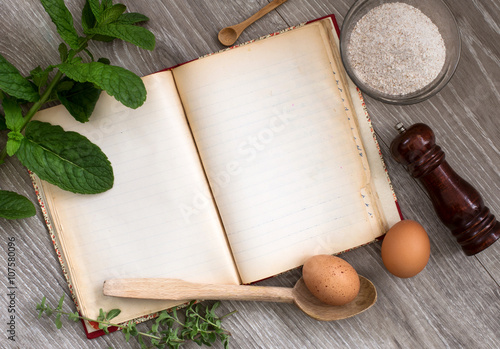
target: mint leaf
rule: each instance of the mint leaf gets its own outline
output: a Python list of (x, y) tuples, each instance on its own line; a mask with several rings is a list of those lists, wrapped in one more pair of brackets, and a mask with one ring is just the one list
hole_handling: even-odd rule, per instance
[(21, 195), (14, 192), (4, 190), (0, 190), (0, 217), (8, 219), (20, 219), (32, 216), (36, 214), (36, 209), (32, 202), (27, 198)]
[(21, 75), (15, 66), (10, 63), (0, 54), (0, 90), (3, 90), (11, 96), (30, 102), (34, 102), (38, 100), (40, 96), (36, 90), (30, 82)]
[(149, 18), (142, 14), (133, 12), (131, 13), (125, 13), (120, 16), (117, 20), (116, 23), (128, 24), (132, 24), (144, 22), (149, 21)]
[(19, 148), (24, 137), (20, 132), (16, 131), (12, 131), (8, 133), (8, 140), (6, 146), (7, 153), (9, 156), (13, 156), (17, 151)]
[(125, 11), (126, 10), (126, 6), (122, 4), (116, 4), (105, 10), (103, 12), (101, 16), (100, 25), (103, 25), (111, 23), (118, 19)]
[(71, 79), (80, 82), (90, 82), (95, 84), (126, 106), (135, 109), (142, 105), (146, 98), (146, 91), (142, 80), (135, 74), (123, 68), (106, 64), (99, 62), (93, 62), (89, 63), (62, 63), (57, 66), (63, 73)]
[(112, 2), (112, 0), (102, 0), (101, 3), (101, 7), (103, 11), (109, 8), (113, 5)]
[(80, 122), (87, 122), (93, 111), (102, 91), (95, 87), (94, 84), (88, 82), (84, 83), (74, 82), (68, 79), (61, 82), (64, 83), (73, 83), (72, 87), (67, 90), (62, 90), (57, 92), (57, 96), (61, 102), (75, 119)]
[(29, 73), (31, 74), (27, 77), (38, 87), (38, 91), (41, 95), (41, 92), (48, 82), (50, 72), (54, 69), (52, 65), (43, 70), (38, 66)]
[(100, 4), (99, 1), (100, 0), (87, 0), (87, 2), (96, 20), (99, 22), (101, 18), (102, 9)]
[(40, 66), (38, 66), (30, 72), (30, 76), (28, 78), (32, 80), (35, 85), (37, 86), (39, 91), (41, 87), (45, 86), (48, 80), (49, 72), (49, 70), (42, 70)]
[(67, 91), (74, 87), (75, 83), (75, 82), (69, 79), (65, 78), (64, 78), (57, 84), (56, 88), (56, 92)]
[(111, 36), (99, 35), (95, 34), (92, 36), (92, 40), (97, 41), (106, 42), (110, 42), (114, 40), (115, 40), (115, 38)]
[(79, 45), (79, 37), (74, 27), (73, 22), (73, 18), (70, 12), (66, 6), (63, 0), (41, 0), (41, 2), (46, 11), (55, 25), (59, 34), (62, 38), (70, 47), (74, 49), (78, 49)]
[(59, 54), (60, 54), (60, 58), (61, 62), (65, 62), (68, 57), (68, 50), (67, 46), (63, 43), (61, 43), (58, 48)]
[(2, 102), (2, 106), (4, 110), (6, 123), (7, 128), (13, 131), (21, 131), (22, 126), (24, 122), (24, 119), (22, 115), (22, 109), (14, 98), (5, 98)]
[(85, 32), (88, 34), (95, 34), (113, 37), (129, 42), (135, 45), (148, 50), (153, 50), (155, 47), (155, 35), (145, 28), (136, 26), (134, 25), (118, 23), (109, 24), (90, 29)]
[(82, 27), (85, 31), (89, 29), (94, 27), (96, 23), (96, 18), (91, 8), (89, 1), (87, 0), (82, 10), (82, 16), (81, 21)]
[(28, 124), (25, 132), (25, 136), (16, 155), (23, 165), (38, 175), (41, 179), (56, 185), (65, 190), (83, 194), (91, 194), (103, 192), (111, 188), (114, 180), (111, 164), (99, 147), (92, 143), (85, 137), (75, 132), (66, 132), (61, 127), (38, 121), (33, 121)]

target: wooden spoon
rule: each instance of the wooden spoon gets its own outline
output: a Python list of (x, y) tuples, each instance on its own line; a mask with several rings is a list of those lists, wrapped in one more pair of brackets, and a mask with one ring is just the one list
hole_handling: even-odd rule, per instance
[(244, 21), (238, 24), (224, 28), (218, 33), (218, 38), (221, 43), (226, 46), (230, 46), (235, 43), (238, 38), (241, 34), (248, 26), (268, 13), (287, 1), (288, 0), (274, 0), (271, 2), (256, 13)]
[(328, 305), (319, 301), (316, 297), (312, 295), (301, 278), (293, 288), (258, 286), (205, 284), (188, 282), (176, 279), (153, 278), (133, 279), (114, 279), (106, 280), (103, 287), (104, 295), (129, 298), (187, 301), (193, 299), (216, 300), (235, 300), (291, 303), (295, 305), (312, 318), (323, 321), (328, 321), (344, 319), (360, 313), (371, 307), (376, 302), (377, 294), (374, 284), (360, 275), (360, 292), (354, 300), (344, 305), (338, 306)]

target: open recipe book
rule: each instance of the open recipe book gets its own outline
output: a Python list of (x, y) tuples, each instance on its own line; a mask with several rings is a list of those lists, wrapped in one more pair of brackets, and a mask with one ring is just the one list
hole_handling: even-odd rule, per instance
[(137, 110), (128, 109), (104, 93), (89, 123), (77, 123), (61, 105), (39, 112), (36, 119), (61, 125), (64, 129), (78, 131), (100, 146), (114, 167), (115, 186), (107, 192), (95, 195), (72, 194), (35, 178), (47, 220), (78, 307), (84, 316), (95, 318), (101, 309), (122, 309), (116, 323), (136, 318), (179, 304), (175, 302), (104, 297), (102, 293), (103, 281), (113, 278), (178, 278), (195, 282), (232, 284), (251, 283), (296, 268), (312, 255), (338, 253), (373, 241), (400, 219), (395, 200), (361, 97), (346, 76), (339, 58), (337, 34), (331, 16), (263, 39), (199, 59), (171, 69), (144, 77), (148, 95), (146, 103)]

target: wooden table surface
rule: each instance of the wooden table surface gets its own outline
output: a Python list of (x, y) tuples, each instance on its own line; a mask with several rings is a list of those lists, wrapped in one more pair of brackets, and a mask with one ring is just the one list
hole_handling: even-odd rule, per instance
[[(404, 217), (418, 221), (427, 229), (431, 242), (431, 257), (424, 271), (411, 279), (399, 279), (386, 272), (380, 257), (380, 243), (375, 243), (341, 255), (360, 273), (373, 281), (378, 291), (378, 302), (369, 310), (352, 318), (336, 322), (318, 322), (304, 315), (292, 305), (226, 301), (222, 303), (220, 314), (234, 310), (239, 311), (225, 320), (225, 326), (232, 332), (231, 348), (500, 348), (500, 241), (476, 256), (466, 257), (451, 234), (438, 219), (422, 186), (389, 156), (388, 146), (396, 134), (394, 126), (399, 120), (408, 126), (421, 121), (431, 126), (452, 167), (478, 190), (491, 211), (500, 217), (500, 29), (500, 8), (498, 0), (447, 0), (461, 30), (462, 52), (460, 64), (450, 83), (438, 94), (424, 102), (409, 106), (387, 105), (366, 97), (366, 102)], [(37, 215), (28, 219), (13, 221), (0, 219), (0, 348), (140, 348), (133, 338), (128, 344), (120, 332), (87, 341), (80, 323), (64, 322), (63, 330), (57, 330), (50, 318), (37, 319), (35, 305), (45, 295), (54, 305), (61, 295), (69, 293), (39, 209)], [(125, 67), (140, 75), (145, 75), (223, 48), (217, 41), (217, 33), (222, 27), (239, 22), (266, 4), (268, 0), (214, 0), (204, 1), (168, 0), (138, 1), (124, 0), (130, 11), (141, 12), (152, 19), (146, 26), (157, 36), (157, 47), (152, 53), (124, 44), (91, 44), (96, 56), (108, 57), (113, 64)], [(0, 52), (25, 74), (36, 66), (57, 63), (60, 38), (38, 0), (2, 0), (0, 4)], [(340, 25), (354, 0), (290, 0), (247, 29), (238, 42), (245, 41), (328, 14), (335, 14)], [(0, 169), (0, 189), (19, 191), (35, 202), (36, 197), (26, 170), (15, 160), (9, 159)], [(7, 242), (13, 236), (16, 242), (16, 310), (16, 342), (7, 340), (8, 305)], [(299, 270), (260, 283), (267, 285), (292, 286), (299, 275)], [(65, 1), (79, 22), (83, 0)], [(74, 306), (68, 296), (64, 308), (74, 311)], [(192, 343), (186, 348), (199, 347)], [(2, 148), (5, 137), (2, 133)]]

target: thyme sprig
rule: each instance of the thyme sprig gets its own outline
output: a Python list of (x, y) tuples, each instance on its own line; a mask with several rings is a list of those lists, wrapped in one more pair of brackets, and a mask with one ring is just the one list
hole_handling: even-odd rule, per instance
[(135, 323), (131, 321), (121, 324), (110, 322), (122, 312), (118, 309), (113, 309), (107, 312), (100, 309), (98, 319), (92, 319), (82, 316), (77, 312), (68, 312), (63, 310), (64, 294), (55, 308), (48, 304), (46, 297), (43, 297), (41, 303), (36, 305), (39, 319), (43, 315), (50, 317), (55, 315), (55, 322), (56, 328), (61, 329), (63, 325), (61, 317), (66, 315), (72, 321), (86, 320), (92, 322), (97, 323), (99, 328), (108, 333), (111, 327), (115, 327), (121, 330), (125, 336), (127, 342), (134, 336), (142, 349), (159, 348), (179, 348), (184, 344), (191, 341), (201, 346), (211, 346), (219, 341), (223, 344), (224, 348), (228, 348), (229, 344), (230, 332), (222, 327), (222, 320), (228, 316), (232, 315), (234, 311), (221, 317), (215, 313), (221, 302), (217, 302), (210, 306), (204, 306), (200, 303), (193, 301), (188, 304), (184, 311), (184, 317), (180, 316), (175, 308), (170, 311), (165, 310), (160, 312), (147, 332), (142, 332), (138, 330)]

